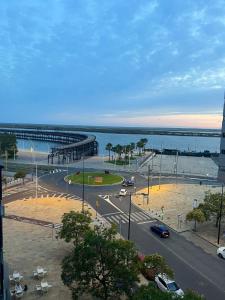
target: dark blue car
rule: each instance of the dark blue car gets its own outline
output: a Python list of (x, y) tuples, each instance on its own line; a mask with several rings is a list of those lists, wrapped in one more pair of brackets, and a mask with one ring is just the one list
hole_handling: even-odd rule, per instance
[(168, 238), (170, 235), (169, 230), (163, 225), (154, 225), (150, 227), (151, 231), (157, 234), (161, 237), (164, 238)]

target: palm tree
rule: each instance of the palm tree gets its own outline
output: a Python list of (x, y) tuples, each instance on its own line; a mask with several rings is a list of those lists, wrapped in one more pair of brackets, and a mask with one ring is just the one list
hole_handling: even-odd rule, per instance
[(137, 142), (136, 145), (139, 150), (139, 155), (141, 155), (141, 150), (143, 149), (144, 145), (142, 141), (141, 140)]
[(121, 159), (121, 155), (123, 150), (123, 146), (122, 146), (119, 144), (118, 144), (113, 148), (115, 148), (115, 152), (118, 154), (119, 158), (120, 161)]
[(110, 160), (110, 153), (113, 147), (114, 146), (110, 143), (108, 143), (105, 148), (105, 150), (109, 151), (109, 162)]
[(133, 143), (130, 143), (130, 147), (131, 157), (132, 159), (133, 151), (136, 147), (135, 143), (131, 142)]
[(141, 141), (143, 145), (144, 151), (145, 153), (145, 147), (148, 142), (148, 139), (147, 138), (143, 138), (139, 141)]

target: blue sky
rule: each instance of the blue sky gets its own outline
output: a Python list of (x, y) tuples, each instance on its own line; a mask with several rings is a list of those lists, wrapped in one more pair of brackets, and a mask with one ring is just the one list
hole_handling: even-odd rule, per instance
[(124, 0), (2, 0), (0, 4), (0, 85), (1, 122), (23, 122), (94, 125), (139, 126), (220, 127), (225, 83), (225, 6), (223, 0), (184, 0)]

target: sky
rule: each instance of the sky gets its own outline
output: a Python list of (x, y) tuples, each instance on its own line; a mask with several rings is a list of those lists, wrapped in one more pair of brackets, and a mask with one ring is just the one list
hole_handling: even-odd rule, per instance
[(126, 126), (221, 128), (225, 81), (225, 9), (224, 0), (169, 0), (27, 0), (0, 0), (0, 122), (40, 123), (59, 124)]

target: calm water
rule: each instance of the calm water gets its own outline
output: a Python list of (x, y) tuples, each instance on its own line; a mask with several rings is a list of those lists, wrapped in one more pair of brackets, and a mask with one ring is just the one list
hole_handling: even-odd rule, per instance
[[(133, 142), (135, 143), (142, 138), (147, 138), (149, 142), (146, 147), (149, 148), (154, 148), (158, 149), (165, 148), (181, 150), (192, 151), (201, 151), (208, 150), (211, 152), (219, 152), (220, 144), (220, 138), (214, 137), (198, 137), (176, 136), (147, 135), (131, 134), (120, 134), (98, 133), (89, 132), (86, 134), (91, 134), (95, 135), (97, 140), (99, 144), (99, 154), (102, 155), (108, 152), (105, 149), (106, 144), (110, 142), (114, 145), (119, 144), (124, 145)], [(22, 150), (30, 150), (31, 146), (35, 151), (48, 152), (56, 144), (46, 142), (23, 140), (18, 140), (18, 148)]]

